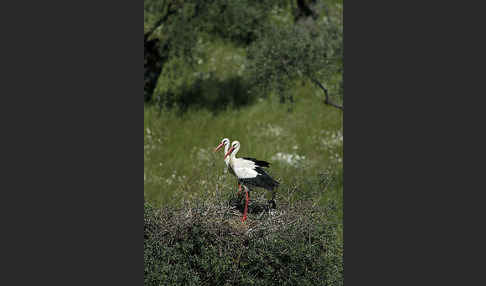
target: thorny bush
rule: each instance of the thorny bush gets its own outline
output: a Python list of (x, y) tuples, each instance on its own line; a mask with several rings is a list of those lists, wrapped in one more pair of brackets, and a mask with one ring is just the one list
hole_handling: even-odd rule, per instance
[(343, 243), (338, 234), (340, 225), (335, 223), (333, 206), (323, 207), (304, 201), (290, 205), (281, 204), (275, 209), (261, 208), (259, 213), (254, 211), (245, 223), (241, 223), (241, 213), (227, 202), (198, 202), (188, 203), (181, 209), (168, 208), (156, 209), (145, 201), (144, 206), (144, 285), (343, 285), (344, 274)]

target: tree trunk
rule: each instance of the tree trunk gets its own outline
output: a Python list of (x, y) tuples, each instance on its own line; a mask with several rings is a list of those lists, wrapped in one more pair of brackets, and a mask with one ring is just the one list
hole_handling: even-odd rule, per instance
[(319, 81), (314, 78), (310, 78), (313, 83), (317, 86), (324, 92), (325, 96), (325, 97), (324, 103), (331, 106), (335, 107), (344, 111), (344, 106), (341, 106), (331, 101), (329, 97), (328, 91)]

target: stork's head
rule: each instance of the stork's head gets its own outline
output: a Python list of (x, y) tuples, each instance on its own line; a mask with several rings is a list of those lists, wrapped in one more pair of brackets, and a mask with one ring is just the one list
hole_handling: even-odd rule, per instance
[(238, 152), (238, 151), (240, 147), (240, 142), (238, 141), (233, 141), (231, 145), (231, 147), (225, 155), (224, 160), (228, 156), (235, 151)]
[(228, 138), (224, 138), (224, 140), (223, 138), (221, 142), (214, 150), (214, 152), (218, 151), (220, 149), (224, 146), (228, 146), (230, 144), (230, 140)]

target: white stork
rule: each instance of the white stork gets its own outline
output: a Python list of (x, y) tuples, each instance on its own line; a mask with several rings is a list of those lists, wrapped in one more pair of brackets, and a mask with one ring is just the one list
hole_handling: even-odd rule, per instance
[(236, 154), (240, 148), (240, 141), (233, 141), (230, 149), (226, 153), (224, 159), (226, 159), (229, 155), (229, 160), (228, 164), (238, 179), (239, 184), (244, 186), (246, 194), (245, 208), (242, 223), (247, 219), (247, 211), (249, 198), (247, 186), (260, 187), (272, 191), (272, 200), (273, 204), (275, 195), (274, 189), (279, 186), (279, 183), (271, 177), (264, 171), (263, 167), (270, 167), (268, 162), (246, 157), (236, 158)]
[[(230, 141), (228, 138), (224, 138), (221, 142), (214, 150), (214, 152), (216, 152), (224, 146), (224, 153), (225, 155), (228, 151), (230, 147)], [(225, 157), (224, 160), (227, 167), (230, 173), (236, 177), (236, 175), (233, 170), (229, 164), (230, 157)], [(241, 190), (241, 186), (239, 182), (237, 182), (238, 184), (238, 192), (242, 191)]]

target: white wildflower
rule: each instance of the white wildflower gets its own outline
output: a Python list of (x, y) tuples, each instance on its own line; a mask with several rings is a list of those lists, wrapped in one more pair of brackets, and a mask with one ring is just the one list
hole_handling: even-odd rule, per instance
[(200, 148), (197, 153), (197, 160), (200, 161), (210, 161), (211, 159), (211, 154), (208, 150), (201, 148)]
[(283, 134), (283, 128), (278, 126), (274, 126), (270, 124), (269, 124), (267, 128), (267, 132), (266, 133), (267, 135), (277, 137)]
[(272, 161), (273, 160), (281, 161), (293, 166), (296, 167), (300, 164), (303, 163), (301, 162), (307, 158), (305, 156), (301, 156), (297, 154), (293, 153), (295, 154), (283, 153), (280, 152), (271, 157)]

